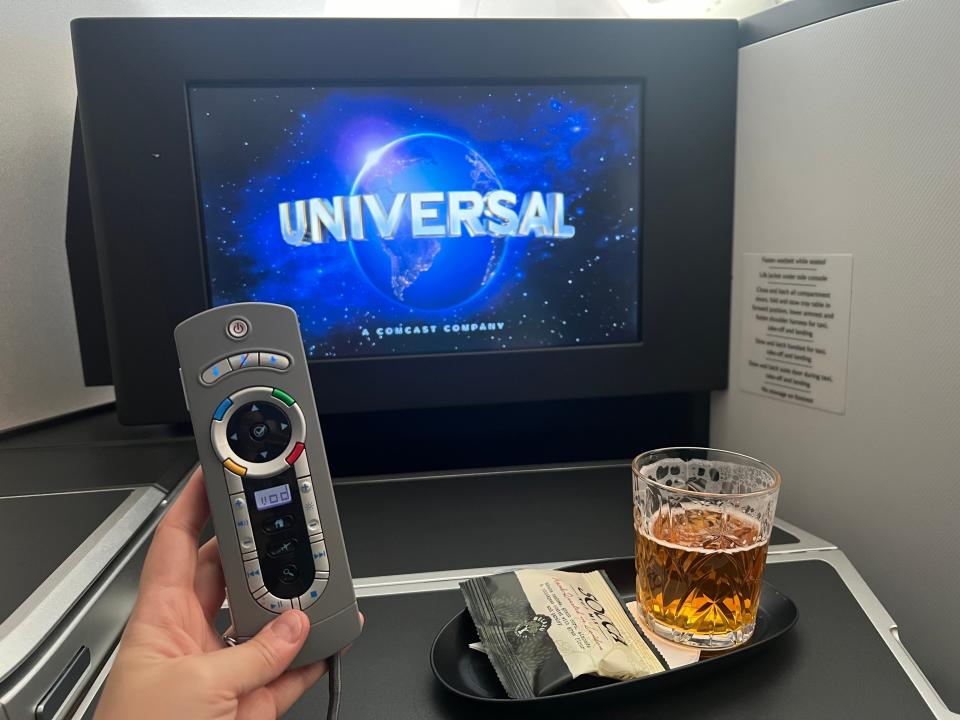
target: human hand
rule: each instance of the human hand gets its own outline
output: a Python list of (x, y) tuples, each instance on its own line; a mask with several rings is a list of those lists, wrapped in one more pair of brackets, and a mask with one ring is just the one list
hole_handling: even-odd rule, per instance
[(96, 720), (219, 720), (276, 719), (328, 671), (325, 661), (287, 671), (306, 639), (311, 625), (301, 610), (288, 610), (268, 624), (252, 639), (234, 647), (227, 647), (211, 622), (224, 601), (225, 586), (216, 538), (197, 549), (199, 535), (210, 513), (200, 469), (190, 479), (181, 494), (158, 526), (141, 574), (140, 593), (123, 636), (95, 716)]

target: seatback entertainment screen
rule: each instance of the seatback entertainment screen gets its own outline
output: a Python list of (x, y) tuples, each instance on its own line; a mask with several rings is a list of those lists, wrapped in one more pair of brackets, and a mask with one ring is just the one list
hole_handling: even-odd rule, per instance
[(190, 85), (188, 93), (210, 304), (214, 306), (241, 301), (277, 302), (295, 308), (309, 359), (511, 350), (637, 342), (640, 338), (641, 82), (607, 81), (586, 83), (499, 85), (284, 86)]

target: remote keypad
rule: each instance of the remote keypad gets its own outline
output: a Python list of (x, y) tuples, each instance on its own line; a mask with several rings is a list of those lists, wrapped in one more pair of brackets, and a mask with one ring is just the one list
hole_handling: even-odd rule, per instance
[(211, 439), (215, 452), (223, 464), (224, 478), (229, 494), (249, 591), (261, 607), (277, 613), (292, 607), (305, 608), (319, 600), (329, 580), (330, 567), (323, 538), (322, 523), (311, 477), (302, 414), (294, 398), (281, 388), (259, 386), (240, 389), (221, 402), (212, 418)]
[(305, 610), (312, 630), (290, 667), (299, 667), (331, 656), (354, 641), (361, 632), (355, 594), (325, 451), (308, 361), (294, 309), (270, 303), (247, 302), (216, 306), (180, 322), (174, 332), (184, 394), (203, 471), (213, 526), (220, 544), (220, 557), (229, 603), (231, 641), (242, 642), (253, 637), (278, 614), (291, 607)]

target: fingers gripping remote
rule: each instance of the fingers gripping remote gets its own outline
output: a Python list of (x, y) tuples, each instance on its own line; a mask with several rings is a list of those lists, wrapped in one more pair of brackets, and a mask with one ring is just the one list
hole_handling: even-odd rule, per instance
[(226, 582), (234, 636), (241, 641), (252, 636), (285, 609), (300, 608), (309, 616), (312, 627), (307, 642), (293, 665), (301, 665), (331, 656), (361, 634), (357, 608), (297, 317), (289, 307), (263, 303), (242, 303), (210, 309), (183, 322), (174, 329), (183, 386), (197, 444)]

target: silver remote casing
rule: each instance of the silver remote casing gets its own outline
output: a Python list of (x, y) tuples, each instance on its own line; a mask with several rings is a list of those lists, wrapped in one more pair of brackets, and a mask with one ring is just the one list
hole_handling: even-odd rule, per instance
[(264, 303), (241, 303), (210, 309), (179, 323), (174, 332), (184, 393), (193, 426), (223, 568), (232, 622), (231, 636), (243, 642), (288, 608), (300, 608), (311, 620), (311, 633), (294, 662), (294, 667), (329, 657), (357, 638), (362, 630), (297, 316), (290, 307)]

